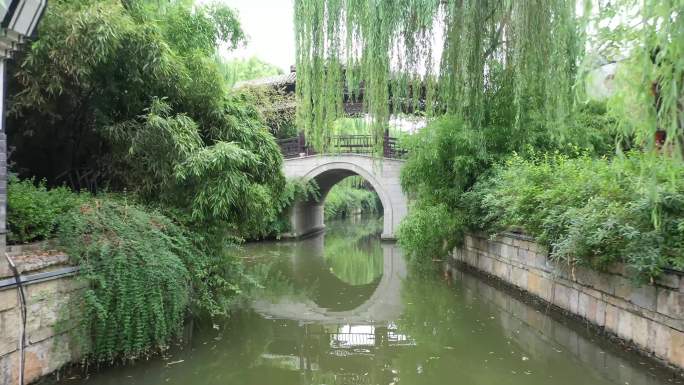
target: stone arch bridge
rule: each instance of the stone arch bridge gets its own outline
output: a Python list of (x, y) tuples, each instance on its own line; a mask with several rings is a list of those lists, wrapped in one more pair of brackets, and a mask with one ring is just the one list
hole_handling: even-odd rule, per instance
[(406, 153), (400, 150), (392, 138), (386, 138), (382, 157), (369, 155), (374, 148), (368, 135), (348, 135), (334, 138), (333, 147), (336, 154), (313, 154), (310, 149), (302, 145), (303, 140), (299, 138), (281, 140), (279, 144), (285, 158), (283, 167), (286, 178), (293, 179), (314, 180), (319, 187), (320, 199), (295, 202), (290, 214), (291, 230), (290, 237), (302, 237), (324, 229), (324, 201), (327, 194), (334, 185), (349, 176), (359, 175), (371, 185), (378, 195), (383, 207), (383, 226), (382, 239), (392, 240), (396, 238), (396, 234), (400, 222), (408, 211), (408, 201), (400, 186), (400, 172), (405, 162), (401, 157)]

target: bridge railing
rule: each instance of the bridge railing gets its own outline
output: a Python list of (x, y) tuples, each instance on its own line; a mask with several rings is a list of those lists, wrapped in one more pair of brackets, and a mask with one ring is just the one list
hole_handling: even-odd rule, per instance
[(302, 146), (300, 142), (299, 137), (290, 137), (292, 138), (278, 139), (277, 142), (284, 157), (287, 158), (299, 156), (300, 153), (304, 152)]
[[(376, 139), (371, 135), (337, 135), (330, 138), (328, 147), (332, 153), (374, 154), (377, 153), (380, 147), (376, 145)], [(304, 135), (300, 134), (300, 136), (276, 140), (284, 157), (289, 158), (318, 154), (313, 148), (307, 144)], [(382, 139), (382, 152), (384, 157), (389, 158), (402, 158), (406, 156), (407, 152), (405, 149), (400, 147), (398, 138), (392, 137), (385, 135)]]

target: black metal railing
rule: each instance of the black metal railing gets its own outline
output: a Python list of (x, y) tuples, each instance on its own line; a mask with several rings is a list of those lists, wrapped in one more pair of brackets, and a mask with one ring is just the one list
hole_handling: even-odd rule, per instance
[(291, 157), (298, 156), (302, 151), (302, 147), (300, 142), (299, 137), (293, 137), (291, 138), (282, 139), (276, 140), (279, 146), (284, 157), (289, 158), (287, 157)]
[[(373, 135), (337, 135), (328, 139), (328, 144), (326, 147), (330, 153), (374, 154), (378, 154), (382, 149), (382, 156), (388, 158), (400, 159), (406, 156), (407, 152), (405, 149), (400, 147), (398, 138), (383, 135), (381, 144), (380, 146)], [(308, 145), (302, 132), (299, 136), (276, 140), (284, 157), (289, 158), (312, 155), (319, 153)]]

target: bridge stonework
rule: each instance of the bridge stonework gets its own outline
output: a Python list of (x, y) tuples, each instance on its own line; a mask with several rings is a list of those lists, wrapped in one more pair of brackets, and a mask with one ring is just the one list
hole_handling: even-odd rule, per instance
[(377, 193), (383, 206), (383, 226), (382, 239), (392, 240), (396, 238), (396, 234), (400, 222), (406, 214), (408, 209), (408, 201), (400, 186), (400, 172), (405, 162), (399, 159), (379, 158), (361, 154), (336, 154), (332, 155), (315, 155), (284, 159), (284, 174), (289, 179), (313, 180), (319, 185), (320, 197), (318, 201), (313, 200), (297, 202), (293, 205), (290, 215), (291, 229), (290, 237), (300, 237), (320, 231), (324, 229), (324, 201), (327, 194), (334, 185), (348, 176), (359, 175), (369, 183)]

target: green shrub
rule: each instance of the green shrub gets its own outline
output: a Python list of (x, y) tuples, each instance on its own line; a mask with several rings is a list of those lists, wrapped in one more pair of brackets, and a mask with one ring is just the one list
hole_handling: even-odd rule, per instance
[(613, 159), (596, 159), (586, 156), (571, 158), (561, 155), (543, 156), (528, 160), (516, 155), (504, 164), (497, 167), (490, 177), (481, 181), (468, 196), (474, 207), (471, 212), (484, 214), (475, 226), (493, 231), (514, 227), (525, 231), (550, 247), (552, 258), (571, 265), (579, 264), (603, 269), (616, 262), (625, 262), (632, 268), (636, 277), (646, 280), (658, 276), (666, 267), (684, 268), (684, 166), (678, 161), (653, 154), (632, 153), (626, 156)]
[(398, 241), (401, 247), (406, 250), (412, 266), (420, 269), (424, 266), (432, 266), (424, 263), (445, 255), (462, 239), (464, 229), (463, 224), (463, 216), (443, 203), (436, 203), (421, 201), (417, 201), (411, 207), (407, 216), (400, 225)]
[(404, 145), (409, 149), (409, 157), (401, 173), (401, 186), (415, 202), (402, 222), (399, 231), (399, 242), (412, 260), (428, 262), (436, 258), (441, 258), (456, 244), (461, 240), (464, 233), (467, 215), (462, 200), (463, 194), (475, 184), (478, 178), (487, 171), (492, 164), (514, 149), (516, 137), (511, 138), (511, 132), (492, 128), (474, 130), (457, 117), (450, 116), (436, 120), (416, 134), (406, 138)]
[[(140, 358), (166, 347), (181, 329), (191, 294), (191, 274), (186, 266), (199, 267), (198, 252), (181, 229), (161, 214), (147, 211), (138, 206), (110, 198), (92, 199), (71, 210), (60, 220), (59, 239), (72, 259), (81, 268), (79, 278), (88, 283), (78, 307), (82, 313), (77, 335), (81, 338), (89, 358), (99, 361)], [(199, 274), (202, 270), (191, 273)]]
[(214, 237), (210, 229), (203, 233), (189, 232), (162, 214), (113, 196), (93, 198), (86, 194), (77, 194), (64, 187), (47, 190), (45, 183), (11, 178), (9, 186), (9, 201), (8, 220), (11, 231), (9, 239), (18, 242), (38, 240), (56, 236), (73, 263), (81, 268), (79, 276), (86, 284), (84, 295), (77, 300), (76, 308), (65, 312), (62, 321), (70, 324), (75, 319), (81, 320), (74, 334), (89, 359), (96, 361), (139, 358), (166, 348), (182, 327), (185, 314), (188, 309), (195, 309), (213, 314), (224, 313), (238, 293), (245, 277), (239, 263), (227, 253), (225, 243), (217, 248), (214, 238), (225, 241), (225, 237)]
[(8, 236), (8, 243), (23, 243), (47, 239), (54, 235), (56, 225), (58, 217), (76, 205), (79, 200), (78, 195), (73, 193), (67, 188), (61, 187), (48, 190), (44, 181), (20, 180), (15, 177), (10, 177), (8, 188), (8, 197), (7, 218), (9, 231)]
[[(502, 162), (516, 152), (524, 156), (534, 156), (535, 152), (555, 151), (575, 156), (579, 149), (593, 155), (605, 155), (614, 148), (615, 123), (606, 114), (605, 106), (599, 103), (591, 103), (579, 108), (575, 116), (563, 130), (537, 122), (520, 126), (510, 124), (507, 117), (498, 115), (504, 110), (510, 98), (505, 95), (495, 98), (497, 104), (490, 107), (487, 118), (490, 123), (479, 127), (473, 127), (457, 116), (445, 116), (435, 120), (416, 134), (406, 138), (403, 144), (410, 152), (401, 174), (402, 187), (416, 203), (400, 226), (399, 240), (408, 254), (414, 259), (427, 261), (442, 257), (456, 244), (461, 241), (465, 232), (477, 226), (482, 215), (487, 215), (477, 203), (480, 197), (469, 193), (478, 181), (485, 186), (493, 165)], [(532, 188), (521, 181), (522, 187)]]
[(343, 218), (355, 213), (368, 214), (374, 214), (380, 212), (379, 198), (375, 192), (364, 187), (360, 186), (360, 177), (349, 177), (335, 185), (328, 193), (325, 199), (324, 211), (326, 219)]

